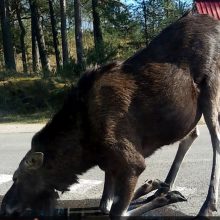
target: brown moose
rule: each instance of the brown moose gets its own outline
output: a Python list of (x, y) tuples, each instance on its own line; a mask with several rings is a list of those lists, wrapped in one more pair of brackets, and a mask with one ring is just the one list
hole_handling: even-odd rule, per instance
[[(186, 15), (165, 29), (152, 41), (148, 47), (140, 51), (122, 63), (113, 63), (85, 73), (79, 81), (76, 87), (72, 89), (62, 108), (43, 129), (33, 137), (31, 149), (21, 162), (13, 177), (13, 184), (5, 196), (2, 205), (3, 211), (7, 214), (21, 213), (27, 208), (47, 210), (51, 210), (56, 199), (56, 190), (63, 192), (67, 190), (70, 185), (77, 182), (77, 175), (81, 174), (97, 164), (105, 172), (105, 184), (100, 206), (104, 212), (110, 212), (110, 216), (133, 215), (138, 215), (150, 209), (185, 199), (177, 191), (170, 191), (185, 154), (198, 134), (196, 125), (203, 114), (211, 136), (213, 151), (213, 164), (210, 184), (207, 197), (199, 212), (200, 216), (209, 216), (216, 210), (218, 197), (218, 189), (220, 173), (220, 130), (219, 123), (220, 101), (220, 23), (207, 16), (201, 15)], [(149, 182), (134, 194), (134, 190), (139, 176), (145, 168), (145, 158), (151, 155), (162, 146), (170, 144), (180, 140), (179, 149), (170, 171), (164, 183), (153, 181)], [(128, 207), (134, 195), (134, 199), (159, 187), (153, 200), (139, 208), (127, 212)]]

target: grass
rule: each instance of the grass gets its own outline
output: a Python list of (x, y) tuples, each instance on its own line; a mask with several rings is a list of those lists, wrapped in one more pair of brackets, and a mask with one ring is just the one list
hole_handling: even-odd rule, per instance
[(1, 115), (0, 122), (1, 123), (20, 123), (24, 124), (41, 123), (45, 123), (51, 118), (52, 114), (49, 112), (41, 112), (37, 113), (24, 115), (20, 114), (14, 114), (6, 113), (3, 115)]
[(56, 78), (46, 79), (42, 79), (38, 77), (30, 77), (18, 76), (16, 77), (7, 77), (3, 79), (0, 79), (0, 123), (43, 123), (47, 121), (62, 105), (65, 97), (70, 87), (70, 82), (66, 81)]

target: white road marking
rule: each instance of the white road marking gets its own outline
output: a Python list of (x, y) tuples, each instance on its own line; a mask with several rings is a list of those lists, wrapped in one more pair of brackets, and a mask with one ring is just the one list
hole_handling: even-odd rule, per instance
[(2, 184), (8, 182), (12, 180), (12, 175), (4, 174), (0, 174), (0, 184)]
[(68, 192), (73, 193), (79, 193), (79, 191), (81, 195), (82, 194), (86, 192), (90, 189), (102, 183), (104, 181), (96, 180), (91, 180), (81, 179), (80, 178), (79, 183), (75, 184), (70, 187), (70, 191)]

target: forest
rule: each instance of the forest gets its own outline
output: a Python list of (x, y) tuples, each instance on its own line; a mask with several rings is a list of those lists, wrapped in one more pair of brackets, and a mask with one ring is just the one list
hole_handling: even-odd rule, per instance
[[(48, 91), (42, 94), (43, 97), (50, 97), (51, 91), (56, 91), (56, 96), (65, 87), (67, 78), (73, 82), (82, 74), (85, 69), (104, 64), (116, 60), (123, 60), (129, 57), (139, 49), (147, 46), (152, 39), (165, 27), (183, 15), (187, 10), (192, 9), (192, 3), (185, 0), (85, 0), (0, 0), (0, 18), (1, 22), (0, 29), (0, 112), (19, 112), (18, 107), (21, 106), (21, 112), (35, 112), (43, 105), (42, 109), (47, 109), (51, 100), (43, 102), (40, 99), (36, 109), (36, 97), (32, 97), (30, 88), (36, 88), (34, 94), (38, 91)], [(30, 82), (28, 88), (24, 91), (27, 81)], [(54, 83), (60, 79), (59, 84)], [(23, 77), (21, 81), (17, 79)]]
[(6, 69), (24, 73), (28, 75), (32, 75), (41, 73), (45, 77), (58, 73), (62, 74), (62, 68), (72, 72), (65, 74), (77, 74), (88, 66), (102, 64), (116, 59), (121, 60), (126, 58), (140, 48), (148, 44), (152, 38), (166, 26), (182, 15), (191, 6), (185, 1), (177, 0), (140, 0), (134, 1), (108, 0), (0, 0), (1, 20), (0, 55), (0, 70)]

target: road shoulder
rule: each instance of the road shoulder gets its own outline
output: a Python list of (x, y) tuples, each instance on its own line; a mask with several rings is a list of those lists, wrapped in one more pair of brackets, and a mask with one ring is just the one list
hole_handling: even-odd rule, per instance
[(11, 133), (34, 133), (40, 130), (44, 127), (45, 124), (41, 123), (39, 124), (14, 124), (10, 123), (8, 124), (0, 124), (0, 134)]

